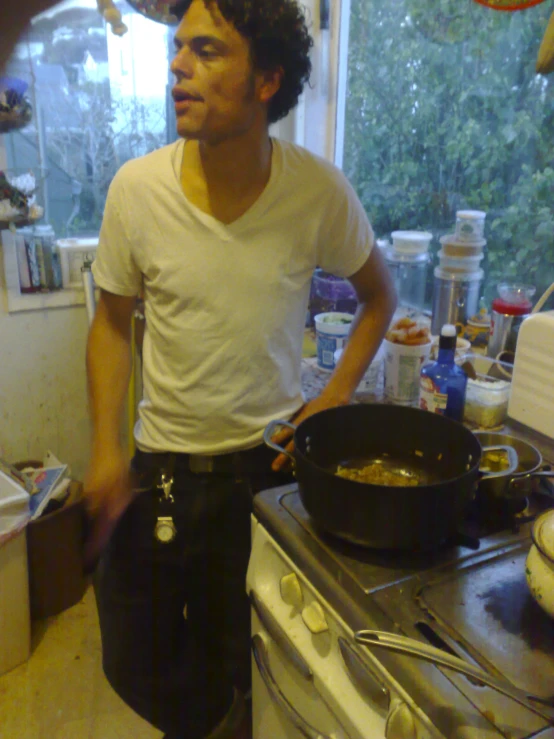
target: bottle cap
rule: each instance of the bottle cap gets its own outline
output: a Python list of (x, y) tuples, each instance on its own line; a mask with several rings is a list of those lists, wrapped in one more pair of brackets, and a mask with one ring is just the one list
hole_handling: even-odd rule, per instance
[(456, 349), (457, 335), (456, 327), (451, 324), (446, 324), (442, 326), (439, 342), (439, 349)]

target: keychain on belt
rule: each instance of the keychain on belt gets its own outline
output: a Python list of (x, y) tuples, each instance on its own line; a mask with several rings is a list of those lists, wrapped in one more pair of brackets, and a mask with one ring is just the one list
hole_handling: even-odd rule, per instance
[[(157, 541), (161, 543), (169, 543), (174, 540), (177, 532), (175, 524), (171, 515), (158, 515), (154, 531), (154, 535)], [(162, 511), (167, 507), (171, 507), (174, 502), (174, 498), (171, 491), (174, 481), (172, 474), (168, 474), (165, 470), (162, 470), (160, 481), (156, 488), (161, 491), (159, 495), (159, 505)]]

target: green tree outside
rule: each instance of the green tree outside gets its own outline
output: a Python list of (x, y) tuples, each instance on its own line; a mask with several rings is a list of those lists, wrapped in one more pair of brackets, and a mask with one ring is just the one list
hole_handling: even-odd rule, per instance
[(469, 208), (487, 211), (485, 272), (487, 300), (496, 295), (496, 283), (505, 278), (535, 283), (539, 295), (554, 279), (554, 74), (547, 78), (534, 73), (537, 52), (554, 4), (552, 0), (524, 11), (509, 13), (495, 11), (467, 0), (352, 0), (349, 49), (344, 168), (368, 212), (378, 237), (386, 237), (395, 229), (425, 229), (433, 232), (436, 251), (440, 235), (453, 231), (456, 209)]

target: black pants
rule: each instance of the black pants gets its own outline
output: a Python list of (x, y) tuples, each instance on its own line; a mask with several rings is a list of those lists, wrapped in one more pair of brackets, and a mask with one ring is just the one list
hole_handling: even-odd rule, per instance
[[(173, 504), (159, 504), (160, 491), (154, 488), (169, 456), (137, 452), (132, 464), (139, 476), (141, 492), (122, 517), (95, 573), (95, 587), (102, 639), (103, 666), (108, 681), (125, 702), (149, 722), (171, 736), (202, 739), (222, 720), (233, 702), (234, 686), (245, 692), (250, 689), (250, 608), (244, 585), (250, 550), (250, 517), (253, 493), (292, 481), (289, 473), (271, 473), (270, 464), (275, 455), (263, 446), (228, 458), (211, 473), (192, 473), (187, 455), (174, 455)], [(159, 543), (153, 533), (158, 516), (170, 512), (178, 532), (172, 543)]]

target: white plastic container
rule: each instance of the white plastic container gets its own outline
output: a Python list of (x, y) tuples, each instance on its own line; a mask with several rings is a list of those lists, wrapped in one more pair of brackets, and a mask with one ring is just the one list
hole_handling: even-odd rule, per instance
[(453, 272), (469, 273), (473, 273), (478, 271), (480, 267), (480, 263), (484, 257), (484, 254), (470, 256), (472, 255), (460, 257), (453, 257), (446, 254), (442, 248), (438, 253), (439, 260), (439, 265), (442, 269)]
[[(26, 528), (24, 528), (0, 545), (0, 676), (27, 660), (30, 654), (30, 643), (31, 629), (27, 551)], [(8, 531), (14, 532), (27, 521), (29, 506), (29, 495), (23, 490), (7, 475), (0, 470), (0, 533), (6, 535)]]
[(391, 235), (393, 243), (393, 249), (398, 252), (405, 254), (423, 254), (427, 252), (432, 238), (432, 233), (421, 231), (393, 231)]
[(347, 340), (354, 317), (352, 314), (336, 312), (318, 314), (314, 318), (316, 333), (317, 363), (319, 368), (328, 371), (332, 371), (335, 366), (335, 353), (338, 349), (342, 349)]
[(442, 252), (446, 257), (455, 258), (477, 256), (482, 254), (487, 243), (485, 239), (477, 240), (471, 242), (459, 240), (455, 234), (447, 234), (439, 238), (442, 248)]
[(474, 210), (461, 210), (456, 212), (456, 225), (455, 232), (458, 239), (464, 241), (475, 241), (484, 239), (484, 228), (486, 212)]
[(429, 358), (431, 347), (431, 340), (426, 344), (413, 346), (394, 343), (386, 339), (383, 341), (385, 356), (384, 381), (385, 385), (384, 391), (385, 399), (395, 404), (417, 406), (419, 398), (420, 374), (422, 366)]
[(83, 285), (81, 273), (81, 268), (85, 261), (93, 261), (95, 257), (98, 244), (98, 237), (91, 238), (80, 238), (60, 239), (56, 241), (56, 245), (59, 251), (62, 274), (62, 278), (63, 288), (83, 289)]

